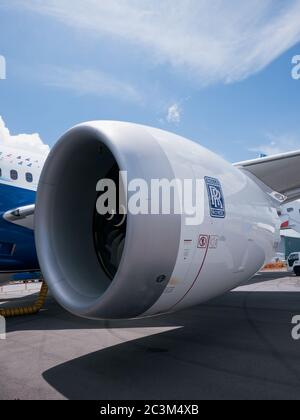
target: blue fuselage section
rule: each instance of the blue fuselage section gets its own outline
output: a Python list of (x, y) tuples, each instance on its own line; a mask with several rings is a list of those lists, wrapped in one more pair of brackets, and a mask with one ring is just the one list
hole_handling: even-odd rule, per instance
[(8, 211), (20, 207), (35, 204), (36, 192), (30, 190), (24, 189), (10, 185), (0, 184), (0, 272), (13, 271), (22, 271), (37, 270), (39, 267), (36, 252), (33, 230), (11, 223), (5, 220), (2, 216)]

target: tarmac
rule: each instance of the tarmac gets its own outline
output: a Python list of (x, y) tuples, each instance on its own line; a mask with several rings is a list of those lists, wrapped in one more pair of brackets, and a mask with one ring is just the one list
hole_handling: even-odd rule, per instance
[[(300, 400), (300, 341), (292, 339), (292, 318), (300, 313), (300, 278), (288, 277), (284, 271), (258, 274), (248, 284), (209, 303), (177, 313), (145, 320), (114, 322), (97, 322), (80, 319), (65, 312), (50, 296), (47, 300), (46, 305), (39, 315), (21, 318), (8, 319), (6, 340), (0, 340), (0, 399), (43, 400), (55, 399), (86, 400), (210, 400), (215, 399), (236, 400), (273, 399)], [(0, 305), (23, 304), (34, 299), (38, 284), (25, 289), (18, 285), (0, 290)]]

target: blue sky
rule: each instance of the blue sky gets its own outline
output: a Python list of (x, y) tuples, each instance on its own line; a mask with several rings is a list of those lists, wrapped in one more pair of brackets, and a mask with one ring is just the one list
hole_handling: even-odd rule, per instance
[[(108, 2), (104, 0), (1, 0), (0, 5), (0, 55), (5, 57), (7, 65), (7, 80), (0, 80), (0, 142), (4, 131), (7, 140), (12, 134), (37, 133), (45, 144), (53, 145), (63, 132), (73, 125), (87, 120), (104, 119), (124, 120), (156, 126), (188, 137), (213, 150), (233, 162), (257, 157), (259, 152), (272, 153), (300, 149), (300, 82), (291, 78), (293, 56), (300, 54), (300, 0), (250, 0), (242, 2), (235, 0), (112, 0)], [(36, 138), (18, 136), (24, 147), (31, 142), (30, 148), (40, 147)]]

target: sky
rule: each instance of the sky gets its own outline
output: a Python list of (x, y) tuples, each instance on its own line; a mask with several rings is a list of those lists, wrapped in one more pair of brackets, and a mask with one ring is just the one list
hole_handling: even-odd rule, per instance
[(6, 80), (0, 80), (0, 143), (10, 144), (26, 149), (46, 152), (68, 128), (84, 121), (102, 119), (129, 121), (157, 127), (183, 135), (218, 153), (231, 162), (256, 158), (259, 153), (271, 154), (300, 149), (300, 80), (292, 79), (293, 57), (300, 54), (300, 0), (179, 0), (0, 0), (0, 54), (6, 63)]

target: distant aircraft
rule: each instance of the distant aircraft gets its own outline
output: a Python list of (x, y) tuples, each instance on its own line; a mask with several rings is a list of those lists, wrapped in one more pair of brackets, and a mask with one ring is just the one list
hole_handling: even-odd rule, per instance
[[(282, 207), (279, 212), (280, 217), (282, 222), (281, 227), (282, 230), (292, 229), (300, 233), (300, 200), (299, 200), (292, 202), (288, 202), (287, 204), (283, 204)], [(265, 158), (268, 156), (265, 154), (261, 154), (260, 153), (259, 158)]]
[(294, 201), (296, 202), (289, 203), (282, 206), (281, 216), (282, 218), (282, 229), (292, 229), (299, 233), (300, 233), (300, 201)]
[[(85, 123), (70, 130), (55, 145), (46, 160), (42, 157), (2, 148), (0, 164), (1, 212), (0, 236), (1, 240), (0, 269), (5, 276), (18, 272), (41, 271), (55, 298), (65, 309), (79, 316), (94, 319), (125, 319), (156, 315), (189, 307), (204, 302), (238, 286), (250, 278), (275, 255), (280, 238), (280, 210), (283, 203), (288, 203), (300, 198), (300, 152), (288, 153), (230, 165), (220, 157), (197, 144), (171, 133), (135, 124), (107, 121)], [(119, 171), (127, 171), (128, 179), (167, 179), (202, 179), (207, 183), (203, 199), (205, 211), (203, 224), (195, 226), (186, 225), (183, 214), (127, 214), (126, 224), (120, 225), (110, 218), (99, 215), (95, 209), (98, 195), (96, 188), (98, 181), (105, 178), (116, 179)]]

